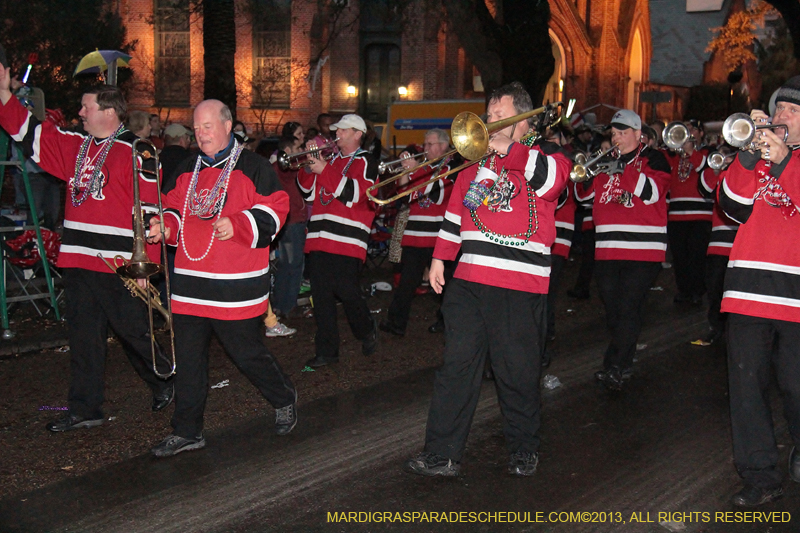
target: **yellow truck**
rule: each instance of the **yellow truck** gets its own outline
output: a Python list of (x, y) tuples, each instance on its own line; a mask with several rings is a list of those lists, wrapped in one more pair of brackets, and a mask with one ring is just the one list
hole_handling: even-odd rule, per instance
[(472, 100), (445, 100), (395, 101), (388, 107), (388, 119), (382, 130), (381, 141), (384, 148), (391, 153), (396, 154), (410, 144), (422, 145), (426, 131), (435, 128), (439, 128), (449, 132), (453, 118), (460, 112), (469, 111), (481, 116), (485, 111), (485, 100), (480, 99)]

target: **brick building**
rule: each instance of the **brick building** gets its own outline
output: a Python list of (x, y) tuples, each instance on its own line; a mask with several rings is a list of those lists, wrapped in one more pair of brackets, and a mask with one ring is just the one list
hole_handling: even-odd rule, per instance
[[(335, 21), (318, 7), (327, 3), (311, 0), (236, 0), (236, 74), (239, 93), (237, 115), (251, 129), (274, 133), (285, 121), (294, 120), (310, 126), (320, 112), (357, 112), (378, 123), (385, 120), (386, 106), (394, 97), (409, 100), (483, 98), (479, 73), (474, 69), (444, 17), (425, 14), (419, 1), (406, 16), (413, 24), (381, 16), (381, 1), (331, 0), (332, 4), (348, 6)], [(578, 109), (594, 108), (600, 123), (608, 120), (616, 107), (640, 109), (639, 92), (648, 79), (651, 54), (649, 1), (645, 0), (550, 0), (552, 18), (549, 31), (557, 64), (544, 99), (578, 98)], [(128, 39), (139, 41), (131, 65), (135, 75), (129, 98), (131, 107), (159, 113), (164, 121), (191, 123), (191, 108), (203, 98), (203, 45), (201, 16), (191, 11), (187, 0), (116, 0), (115, 5), (126, 26)], [(405, 87), (405, 95), (398, 94), (398, 87)], [(254, 2), (264, 9), (251, 9)]]

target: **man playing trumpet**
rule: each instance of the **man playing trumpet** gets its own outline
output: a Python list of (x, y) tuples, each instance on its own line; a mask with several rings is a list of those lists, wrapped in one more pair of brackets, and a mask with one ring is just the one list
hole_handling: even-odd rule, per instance
[[(550, 268), (550, 249), (555, 239), (554, 213), (559, 196), (566, 185), (572, 164), (563, 154), (547, 155), (533, 144), (535, 138), (530, 133), (532, 119), (522, 119), (493, 134), (489, 143), (491, 150), (479, 163), (465, 170), (455, 184), (436, 243), (430, 270), (431, 287), (441, 294), (444, 282), (444, 261), (453, 260), (462, 252), (443, 303), (446, 342), (443, 365), (437, 372), (427, 425), (424, 451), (404, 464), (405, 471), (426, 476), (457, 476), (480, 390), (485, 358), (490, 357), (502, 413), (509, 457), (508, 473), (520, 476), (534, 475), (538, 462), (540, 411), (539, 381), (546, 326), (545, 322)], [(495, 89), (490, 98), (486, 116), (489, 124), (533, 110), (531, 98), (519, 82)]]
[[(732, 247), (725, 277), (722, 312), (728, 313), (727, 326), (728, 363), (734, 462), (745, 487), (732, 497), (733, 505), (751, 507), (776, 500), (782, 496), (782, 474), (778, 468), (779, 452), (774, 433), (771, 404), (768, 392), (773, 367), (784, 404), (784, 412), (793, 446), (789, 458), (789, 473), (792, 480), (800, 482), (800, 358), (800, 250), (796, 245), (800, 238), (800, 214), (795, 200), (800, 201), (800, 107), (800, 76), (794, 76), (777, 91), (774, 125), (786, 125), (787, 138), (766, 128), (759, 130), (760, 140), (754, 151), (740, 151), (723, 176), (718, 195), (720, 205), (731, 218), (741, 223)], [(756, 126), (765, 125), (768, 117), (762, 110), (753, 110), (750, 115)]]

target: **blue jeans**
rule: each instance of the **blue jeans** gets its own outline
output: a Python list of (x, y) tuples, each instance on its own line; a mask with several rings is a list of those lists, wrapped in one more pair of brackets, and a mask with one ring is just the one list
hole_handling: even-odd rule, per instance
[(274, 294), (271, 300), (273, 308), (287, 314), (296, 306), (298, 293), (300, 289), (304, 267), (304, 247), (306, 236), (306, 222), (287, 225), (278, 241), (278, 256), (276, 262), (276, 268)]

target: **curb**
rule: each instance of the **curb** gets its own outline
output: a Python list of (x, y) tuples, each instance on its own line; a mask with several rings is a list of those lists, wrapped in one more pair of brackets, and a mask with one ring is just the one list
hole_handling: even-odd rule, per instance
[(36, 352), (41, 350), (60, 347), (68, 344), (68, 340), (65, 336), (64, 338), (60, 338), (35, 341), (30, 339), (17, 341), (11, 340), (0, 343), (0, 360), (13, 358), (20, 355), (32, 352)]

